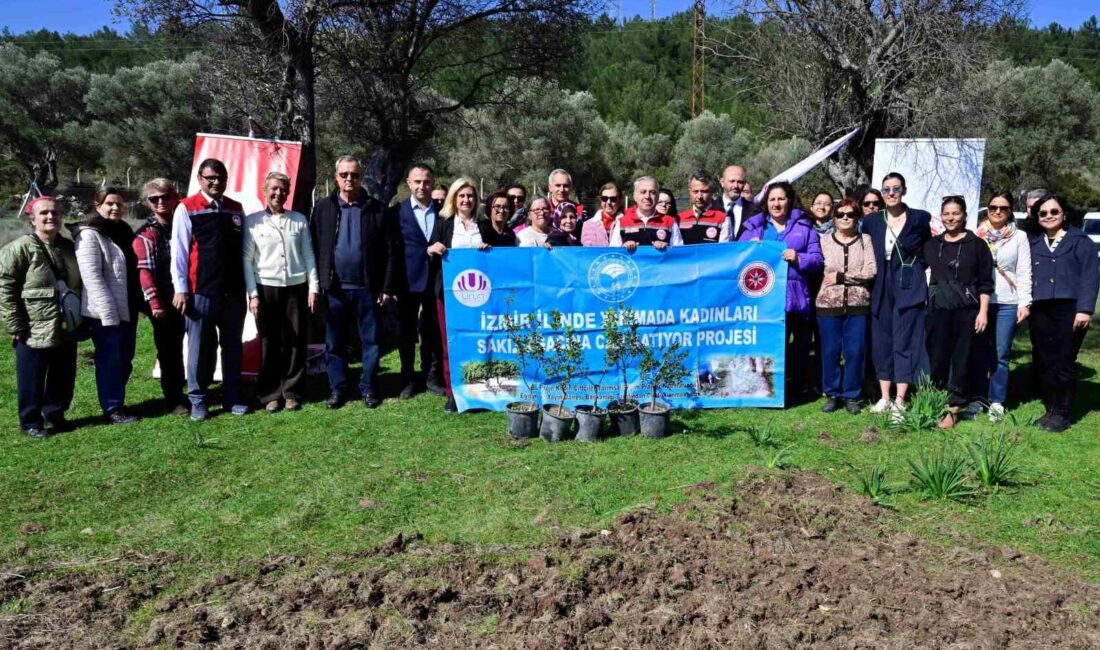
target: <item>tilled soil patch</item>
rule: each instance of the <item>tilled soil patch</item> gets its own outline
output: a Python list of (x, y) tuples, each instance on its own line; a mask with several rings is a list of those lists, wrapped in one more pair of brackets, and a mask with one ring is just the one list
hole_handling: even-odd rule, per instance
[(272, 558), (240, 572), (165, 595), (161, 588), (174, 580), (170, 558), (129, 559), (117, 572), (10, 569), (0, 570), (0, 648), (222, 647), (229, 648), (490, 647), (696, 648), (717, 647), (790, 648), (1100, 648), (1100, 587), (1050, 569), (1042, 561), (1009, 549), (943, 548), (891, 530), (889, 514), (817, 475), (797, 473), (754, 478), (739, 485), (732, 496), (715, 496), (711, 485), (697, 486), (699, 494), (670, 514), (638, 512), (622, 516), (609, 531), (579, 531), (543, 548), (519, 550), (429, 546), (400, 535), (370, 554), (340, 561), (353, 569), (318, 568), (297, 558)]

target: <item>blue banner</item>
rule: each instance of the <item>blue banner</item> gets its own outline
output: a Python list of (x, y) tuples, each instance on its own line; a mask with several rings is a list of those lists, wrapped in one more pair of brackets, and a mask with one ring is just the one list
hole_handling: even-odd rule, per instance
[[(588, 247), (463, 249), (448, 250), (444, 263), (445, 311), (451, 380), (458, 409), (504, 410), (508, 402), (558, 403), (561, 391), (536, 363), (521, 364), (506, 326), (506, 316), (533, 315), (550, 348), (560, 341), (562, 332), (550, 328), (551, 312), (557, 310), (575, 328), (583, 351), (582, 371), (569, 383), (565, 405), (591, 404), (595, 395), (600, 407), (623, 396), (623, 377), (605, 362), (604, 316), (608, 309), (627, 305), (635, 311), (643, 345), (660, 354), (676, 341), (688, 352), (685, 364), (691, 372), (686, 384), (659, 397), (674, 408), (694, 408), (783, 406), (784, 396), (785, 306), (787, 267), (780, 242), (706, 244), (672, 247), (663, 252), (644, 246), (629, 254), (625, 249)], [(627, 370), (626, 388), (631, 399), (643, 403), (650, 401), (651, 389), (641, 384), (637, 366)]]

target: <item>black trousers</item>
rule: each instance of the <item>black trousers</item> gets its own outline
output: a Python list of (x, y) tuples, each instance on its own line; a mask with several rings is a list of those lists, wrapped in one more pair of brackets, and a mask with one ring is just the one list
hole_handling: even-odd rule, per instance
[(15, 343), (16, 378), (18, 398), (18, 412), (20, 425), (23, 430), (42, 427), (45, 421), (53, 421), (64, 416), (72, 401), (76, 374), (77, 347), (75, 342), (42, 349), (31, 348), (21, 341)]
[(806, 391), (809, 387), (810, 352), (813, 323), (809, 314), (786, 313), (786, 385), (788, 391), (796, 395)]
[(414, 380), (415, 350), (418, 339), (420, 344), (420, 371), (442, 384), (442, 353), (441, 338), (438, 324), (436, 298), (433, 290), (429, 288), (422, 292), (399, 295), (397, 303), (400, 326), (399, 352), (402, 382), (406, 384)]
[(298, 400), (302, 399), (306, 374), (307, 340), (308, 284), (304, 283), (295, 286), (281, 287), (257, 285), (260, 306), (257, 325), (261, 342), (261, 364), (257, 386), (260, 403), (265, 404), (280, 398)]
[(186, 392), (185, 370), (183, 358), (183, 342), (185, 331), (185, 320), (177, 310), (169, 306), (161, 318), (150, 318), (155, 346), (160, 368), (160, 383), (164, 399), (173, 405), (184, 404)]
[(928, 311), (926, 318), (926, 342), (931, 368), (931, 380), (937, 388), (946, 389), (949, 393), (949, 407), (964, 408), (968, 403), (971, 392), (969, 387), (971, 350), (975, 335), (974, 328), (978, 310), (977, 306), (953, 310), (932, 309)]
[(1042, 300), (1032, 302), (1029, 319), (1029, 328), (1032, 347), (1032, 355), (1043, 403), (1047, 410), (1067, 417), (1076, 395), (1077, 381), (1076, 358), (1088, 330), (1073, 330), (1073, 322), (1077, 312), (1075, 300)]

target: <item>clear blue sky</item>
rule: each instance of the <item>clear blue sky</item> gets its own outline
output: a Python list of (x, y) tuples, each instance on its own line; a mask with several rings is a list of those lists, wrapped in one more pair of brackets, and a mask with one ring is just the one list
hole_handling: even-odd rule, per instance
[[(88, 33), (104, 26), (111, 26), (123, 32), (128, 25), (116, 23), (112, 13), (114, 0), (0, 0), (0, 26), (4, 26), (16, 33), (45, 27), (60, 32)], [(1068, 27), (1078, 27), (1093, 14), (1100, 15), (1100, 4), (1095, 0), (1058, 0), (1042, 2), (1036, 1), (1031, 3), (1030, 16), (1033, 26), (1046, 26), (1053, 21)], [(622, 9), (624, 16), (640, 15), (647, 18), (650, 14), (650, 0), (622, 0)], [(658, 0), (656, 5), (658, 17), (685, 10), (692, 6), (691, 0)], [(727, 5), (723, 0), (712, 1), (708, 3), (718, 13), (723, 12)], [(615, 0), (609, 0), (608, 12), (615, 16), (616, 8)]]

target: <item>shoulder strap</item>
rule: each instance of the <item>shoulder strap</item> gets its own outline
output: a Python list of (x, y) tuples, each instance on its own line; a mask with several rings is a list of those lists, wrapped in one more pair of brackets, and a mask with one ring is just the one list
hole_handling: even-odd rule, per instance
[(39, 239), (35, 233), (31, 233), (30, 235), (35, 242), (40, 251), (46, 259), (56, 279), (67, 282), (67, 273), (63, 268), (59, 268), (52, 256), (43, 242)]

